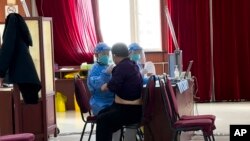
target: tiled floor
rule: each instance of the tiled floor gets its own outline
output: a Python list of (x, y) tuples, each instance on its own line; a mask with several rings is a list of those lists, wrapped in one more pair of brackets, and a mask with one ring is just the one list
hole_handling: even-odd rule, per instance
[[(202, 114), (212, 114), (216, 115), (216, 123), (215, 138), (216, 141), (229, 141), (229, 130), (230, 124), (250, 124), (250, 102), (219, 102), (215, 103), (203, 103), (195, 104), (194, 109), (195, 113)], [(56, 138), (52, 137), (48, 140), (51, 141), (76, 141), (80, 139), (80, 134), (82, 130), (83, 124), (79, 112), (69, 111), (68, 112), (58, 113), (57, 114), (57, 124), (60, 130), (60, 134)], [(202, 141), (203, 139), (200, 132), (198, 132), (195, 134), (197, 135), (192, 138), (192, 141)], [(87, 133), (84, 137), (83, 141), (87, 141), (88, 135)], [(95, 135), (93, 135), (91, 139), (91, 141), (95, 141)]]

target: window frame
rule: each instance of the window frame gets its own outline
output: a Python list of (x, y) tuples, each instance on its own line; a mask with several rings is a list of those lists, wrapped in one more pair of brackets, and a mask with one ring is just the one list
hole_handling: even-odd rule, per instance
[[(155, 41), (155, 45), (156, 43), (158, 47), (151, 46), (149, 47), (144, 47), (150, 45), (145, 45), (145, 41), (143, 44), (143, 41), (140, 41), (140, 31), (139, 31), (141, 27), (140, 24), (138, 13), (139, 7), (138, 8), (139, 1), (137, 0), (129, 0), (129, 7), (130, 7), (128, 11), (129, 13), (130, 21), (130, 25), (128, 25), (128, 27), (130, 31), (130, 41), (124, 43), (129, 44), (135, 42), (141, 45), (143, 48), (145, 52), (159, 52), (163, 51), (162, 42), (162, 34), (161, 29), (162, 31), (161, 18), (161, 11), (160, 13), (161, 7), (160, 3), (161, 4), (160, 0), (157, 0), (158, 4), (158, 12), (159, 10), (158, 17), (158, 21), (159, 25), (158, 30), (156, 34), (157, 34), (159, 38), (157, 44)], [(105, 34), (102, 30), (103, 37), (104, 43), (105, 41)], [(100, 18), (100, 25), (102, 28), (102, 23), (101, 18)], [(99, 0), (99, 9), (101, 9), (100, 7), (101, 5)], [(102, 13), (100, 10), (100, 16), (101, 17)], [(145, 2), (142, 0), (141, 4), (142, 3)], [(105, 42), (108, 44), (111, 44), (107, 42)], [(151, 44), (154, 44), (152, 41)], [(151, 0), (154, 1), (156, 0)], [(155, 30), (150, 30), (153, 31)], [(113, 4), (112, 6), (114, 6)], [(148, 37), (150, 37), (149, 35)], [(119, 42), (118, 40), (117, 42)]]

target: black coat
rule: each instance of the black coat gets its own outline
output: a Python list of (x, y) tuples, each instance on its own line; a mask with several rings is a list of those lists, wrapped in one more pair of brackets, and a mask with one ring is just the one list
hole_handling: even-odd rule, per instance
[(37, 103), (38, 99), (38, 93), (41, 88), (41, 84), (36, 71), (35, 66), (29, 51), (29, 46), (32, 46), (32, 39), (28, 28), (23, 18), (18, 13), (12, 13), (7, 16), (5, 23), (5, 26), (3, 36), (3, 43), (0, 52), (0, 77), (3, 78), (5, 77), (7, 70), (9, 75), (9, 82), (18, 84), (20, 90), (26, 103)]

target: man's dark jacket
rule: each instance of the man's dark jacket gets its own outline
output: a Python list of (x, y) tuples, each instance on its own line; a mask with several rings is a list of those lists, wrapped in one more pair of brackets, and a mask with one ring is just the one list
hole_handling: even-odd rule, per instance
[(22, 16), (16, 13), (12, 13), (7, 16), (5, 23), (5, 26), (3, 36), (3, 43), (0, 52), (0, 77), (3, 78), (5, 77), (7, 70), (8, 72), (10, 82), (18, 85), (23, 97), (25, 103), (30, 104), (36, 104), (38, 101), (38, 93), (41, 88), (41, 84), (36, 71), (35, 66), (29, 51), (29, 46), (32, 46), (32, 39), (28, 28)]

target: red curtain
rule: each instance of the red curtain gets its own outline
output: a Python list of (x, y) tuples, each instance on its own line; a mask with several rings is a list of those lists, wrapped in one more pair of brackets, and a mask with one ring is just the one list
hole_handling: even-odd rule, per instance
[(87, 63), (93, 62), (93, 52), (95, 44), (99, 42), (96, 35), (95, 24), (93, 15), (92, 6), (91, 0), (68, 0), (64, 1), (44, 0), (36, 0), (38, 12), (40, 16), (51, 17), (53, 18), (53, 26), (54, 44), (54, 48), (55, 62), (61, 65), (79, 65), (83, 62), (89, 62)]
[(100, 0), (92, 0), (93, 15), (94, 19), (96, 32), (97, 40), (98, 42), (102, 42), (103, 40), (101, 31), (100, 27), (100, 23), (99, 10), (99, 3), (98, 1)]
[[(173, 24), (180, 49), (183, 51), (183, 66), (184, 70), (186, 69), (189, 61), (194, 59), (194, 63), (192, 69), (192, 75), (196, 76), (198, 81), (198, 93), (197, 95), (200, 99), (200, 101), (210, 101), (211, 97), (212, 89), (212, 85), (211, 61), (210, 38), (209, 10), (209, 0), (165, 0), (165, 5), (168, 4), (170, 11)], [(163, 20), (167, 20), (165, 16)], [(171, 42), (173, 41), (168, 41)]]
[(243, 99), (250, 100), (250, 82), (249, 84), (250, 76), (249, 74), (250, 70), (250, 30), (250, 0), (213, 0), (213, 16), (214, 56), (214, 64), (215, 84), (215, 88), (216, 100), (237, 100)]

